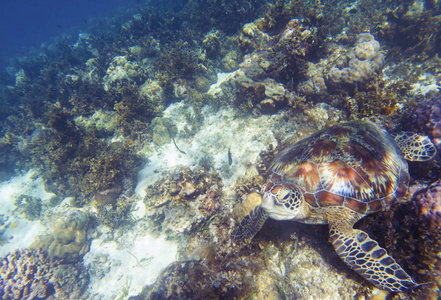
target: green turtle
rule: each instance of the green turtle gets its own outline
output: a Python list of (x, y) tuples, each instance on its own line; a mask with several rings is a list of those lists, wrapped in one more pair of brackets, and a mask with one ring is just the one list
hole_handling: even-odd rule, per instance
[(393, 204), (410, 200), (408, 189), (409, 180), (408, 165), (404, 158), (414, 161), (424, 161), (432, 159), (436, 153), (436, 148), (428, 137), (409, 132), (400, 133), (393, 137), (377, 125), (368, 121), (352, 121), (321, 130), (287, 148), (276, 156), (269, 169), (269, 182), (264, 186), (262, 202), (249, 213), (234, 230), (232, 236), (235, 242), (252, 237), (260, 230), (267, 218), (279, 220), (292, 220), (312, 224), (329, 224), (330, 241), (339, 256), (348, 266), (374, 285), (388, 291), (400, 292), (418, 285), (391, 256), (362, 230), (352, 228), (354, 224), (366, 215), (387, 209)]

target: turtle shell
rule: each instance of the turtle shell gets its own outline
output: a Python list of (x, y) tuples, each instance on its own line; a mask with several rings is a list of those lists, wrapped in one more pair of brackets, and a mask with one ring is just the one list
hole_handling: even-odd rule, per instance
[(383, 129), (371, 122), (361, 121), (354, 121), (341, 124), (319, 131), (287, 148), (277, 156), (270, 167), (270, 180), (275, 183), (293, 184), (303, 191), (305, 200), (313, 207), (343, 206), (363, 214), (384, 210), (398, 201), (407, 194), (409, 181), (408, 166), (392, 137)]

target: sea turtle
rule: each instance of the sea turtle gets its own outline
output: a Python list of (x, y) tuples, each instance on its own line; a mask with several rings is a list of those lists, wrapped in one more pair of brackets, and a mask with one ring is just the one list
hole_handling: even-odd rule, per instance
[(292, 220), (312, 224), (329, 224), (330, 241), (340, 258), (352, 269), (373, 284), (389, 291), (397, 292), (418, 286), (413, 280), (391, 256), (362, 230), (354, 229), (353, 225), (366, 215), (387, 209), (393, 204), (409, 200), (408, 189), (409, 179), (408, 166), (404, 158), (413, 161), (426, 161), (434, 157), (437, 150), (428, 137), (409, 132), (402, 132), (393, 137), (377, 125), (368, 121), (352, 121), (321, 130), (287, 148), (276, 156), (269, 169), (269, 182), (264, 186), (262, 202), (249, 213), (234, 230), (232, 236), (236, 242), (253, 237), (261, 228), (268, 217), (278, 220)]

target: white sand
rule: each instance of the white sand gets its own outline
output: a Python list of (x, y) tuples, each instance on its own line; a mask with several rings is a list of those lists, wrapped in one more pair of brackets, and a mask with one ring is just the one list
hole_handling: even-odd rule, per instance
[(96, 276), (91, 276), (91, 282), (89, 285), (89, 292), (92, 294), (100, 293), (106, 299), (122, 296), (126, 291), (129, 297), (139, 294), (145, 285), (154, 283), (157, 277), (164, 268), (175, 260), (177, 251), (177, 246), (174, 242), (166, 241), (164, 237), (159, 238), (155, 238), (147, 233), (143, 235), (124, 238), (124, 243), (119, 244), (114, 241), (105, 242), (101, 239), (94, 239), (92, 243), (90, 251), (84, 258), (84, 264), (89, 265), (96, 261), (102, 262), (94, 268), (103, 268), (105, 273), (106, 268), (111, 268), (103, 278), (99, 278)]
[[(234, 111), (230, 109), (223, 109), (215, 113), (208, 105), (203, 108), (202, 113), (205, 117), (199, 131), (193, 136), (185, 136), (185, 126), (189, 126), (184, 115), (192, 110), (181, 102), (170, 105), (164, 112), (164, 117), (169, 117), (177, 127), (179, 131), (175, 139), (180, 149), (186, 152), (185, 154), (178, 151), (172, 142), (156, 149), (152, 143), (148, 148), (152, 152), (148, 153), (149, 162), (140, 172), (138, 178), (138, 184), (135, 191), (141, 197), (145, 196), (145, 187), (152, 184), (157, 180), (161, 178), (161, 174), (172, 172), (176, 167), (192, 167), (200, 164), (201, 159), (209, 160), (212, 168), (221, 176), (225, 189), (230, 189), (240, 176), (244, 175), (248, 167), (255, 164), (261, 151), (266, 150), (271, 144), (276, 147), (277, 143), (272, 130), (278, 117), (262, 115), (256, 118), (249, 116), (241, 118), (235, 118)], [(233, 164), (229, 166), (228, 159), (228, 150), (231, 151)]]
[(40, 198), (44, 202), (55, 196), (53, 193), (48, 193), (44, 190), (43, 181), (41, 178), (34, 178), (35, 174), (32, 170), (24, 175), (14, 177), (7, 181), (0, 183), (0, 214), (4, 215), (7, 219), (7, 223), (2, 227), (7, 229), (2, 233), (2, 240), (7, 239), (8, 243), (0, 247), (0, 257), (4, 256), (8, 253), (14, 251), (15, 249), (27, 247), (33, 242), (34, 238), (45, 230), (45, 227), (41, 225), (39, 220), (33, 221), (25, 220), (19, 213), (15, 213), (16, 206), (14, 204), (15, 199), (22, 194)]

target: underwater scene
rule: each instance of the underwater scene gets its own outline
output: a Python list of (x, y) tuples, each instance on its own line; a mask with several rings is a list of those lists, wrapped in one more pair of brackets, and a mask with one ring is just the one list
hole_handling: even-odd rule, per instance
[(134, 299), (355, 299), (441, 299), (441, 4), (439, 0), (176, 0), (90, 1), (85, 12), (58, 1), (42, 1), (54, 5), (46, 14), (30, 7), (20, 17), (38, 22), (15, 28), (5, 0), (2, 6), (0, 68), (0, 299)]

